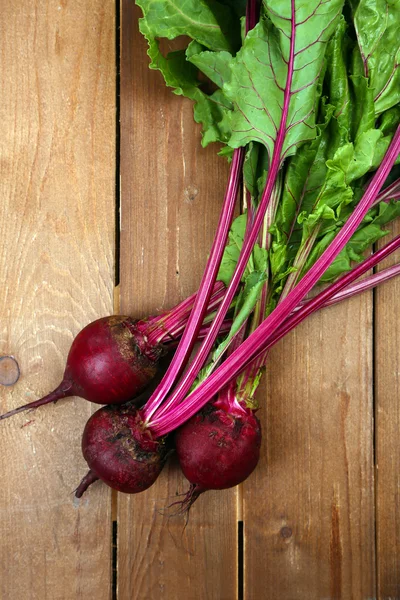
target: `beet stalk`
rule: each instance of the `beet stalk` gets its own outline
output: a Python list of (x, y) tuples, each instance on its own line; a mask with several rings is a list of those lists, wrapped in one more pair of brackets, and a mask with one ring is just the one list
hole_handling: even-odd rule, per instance
[[(193, 306), (195, 294), (166, 313), (158, 316), (143, 320), (136, 320), (127, 316), (109, 316), (94, 321), (81, 330), (75, 338), (69, 352), (62, 381), (52, 392), (42, 398), (16, 408), (0, 416), (2, 420), (24, 411), (37, 408), (41, 406), (68, 397), (77, 396), (98, 404), (122, 404), (136, 397), (151, 383), (158, 371), (160, 358), (167, 353), (167, 343), (176, 341), (180, 336)], [(217, 282), (206, 313), (211, 315), (223, 297), (225, 287), (221, 282)], [(205, 336), (208, 329), (203, 327), (199, 334)], [(227, 327), (224, 323), (222, 331)]]

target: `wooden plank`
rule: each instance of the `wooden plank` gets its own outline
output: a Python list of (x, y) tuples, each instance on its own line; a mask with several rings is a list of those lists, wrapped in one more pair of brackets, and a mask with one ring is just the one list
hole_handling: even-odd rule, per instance
[[(112, 311), (114, 254), (115, 104), (114, 3), (90, 0), (83, 4), (77, 0), (53, 2), (16, 0), (2, 3), (0, 71), (1, 102), (0, 107), (0, 187), (1, 191), (0, 244), (0, 279), (2, 283), (0, 298), (0, 355), (15, 355), (21, 370), (21, 378), (14, 387), (0, 389), (0, 412), (43, 395), (61, 379), (68, 350), (74, 335), (91, 320)], [(108, 599), (110, 590), (110, 494), (104, 486), (95, 486), (81, 503), (74, 503), (72, 492), (86, 470), (80, 447), (80, 435), (93, 407), (82, 400), (69, 400), (30, 414), (20, 415), (1, 424), (0, 449), (2, 467), (0, 471), (0, 597), (4, 600), (38, 599), (65, 600), (89, 598)]]
[[(145, 44), (137, 29), (138, 12), (129, 0), (123, 0), (122, 7), (121, 111), (121, 132), (122, 229), (121, 236), (121, 310), (126, 313), (141, 316), (169, 307), (196, 290), (210, 248), (224, 191), (228, 167), (224, 160), (216, 157), (216, 148), (201, 150), (199, 131), (193, 120), (191, 103), (173, 95), (166, 89), (159, 73), (148, 70)], [(176, 491), (183, 492), (187, 486), (175, 466), (169, 466), (151, 489), (134, 497), (119, 495), (118, 562), (119, 600), (138, 600), (186, 598), (193, 600), (233, 600), (236, 596), (237, 553), (236, 548), (236, 491), (205, 494), (192, 509), (188, 526), (184, 529), (184, 518), (169, 519), (155, 512), (175, 500)]]
[(263, 434), (262, 460), (257, 470), (244, 486), (244, 599), (249, 600), (272, 597), (280, 600), (361, 599), (375, 598), (374, 507), (372, 400), (372, 299), (369, 293), (340, 305), (326, 309), (312, 317), (280, 343), (271, 353), (264, 388), (260, 393)]
[[(376, 434), (376, 508), (378, 567), (378, 598), (387, 600), (400, 598), (400, 451), (399, 438), (400, 416), (399, 402), (400, 326), (398, 320), (400, 304), (400, 282), (397, 278), (377, 288), (375, 295), (375, 412)], [(398, 252), (382, 263), (382, 268), (398, 263), (400, 256)], [(400, 224), (398, 222), (391, 227), (391, 234), (396, 235), (400, 234)]]

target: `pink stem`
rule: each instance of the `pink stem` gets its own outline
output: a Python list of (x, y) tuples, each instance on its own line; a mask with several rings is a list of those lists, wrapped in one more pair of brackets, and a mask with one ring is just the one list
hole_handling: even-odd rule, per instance
[(216, 233), (211, 251), (196, 298), (193, 309), (189, 317), (187, 325), (173, 358), (162, 380), (147, 403), (144, 416), (148, 420), (160, 404), (183, 370), (189, 358), (196, 340), (207, 308), (223, 254), (233, 216), (244, 156), (244, 148), (235, 150), (232, 161), (228, 183)]
[(349, 218), (329, 246), (291, 292), (287, 296), (251, 335), (242, 343), (240, 347), (188, 396), (182, 404), (179, 409), (154, 420), (149, 426), (157, 436), (166, 434), (179, 426), (201, 409), (231, 379), (236, 376), (257, 354), (266, 349), (266, 344), (280, 326), (321, 277), (355, 232), (365, 215), (372, 205), (380, 189), (387, 177), (400, 151), (400, 125), (395, 134), (383, 161), (371, 181), (363, 197)]
[(400, 264), (396, 264), (370, 276), (359, 282), (347, 287), (325, 303), (323, 307), (327, 307), (349, 298), (387, 281), (400, 274)]
[[(180, 328), (170, 334), (170, 338), (164, 340), (164, 343), (168, 345), (168, 348), (173, 347), (177, 343), (182, 332), (185, 326), (185, 324)], [(222, 324), (221, 328), (219, 332), (219, 336), (225, 334), (229, 332), (232, 325), (232, 319), (226, 319)], [(198, 335), (198, 340), (205, 338), (209, 330), (210, 325), (203, 325), (200, 329)]]
[[(275, 185), (281, 163), (281, 155), (286, 132), (286, 124), (291, 95), (291, 87), (293, 75), (295, 39), (295, 11), (294, 0), (291, 0), (292, 12), (292, 25), (287, 78), (285, 89), (281, 120), (274, 147), (273, 156), (268, 173), (266, 185), (258, 208), (255, 217), (253, 227), (244, 241), (238, 261), (232, 279), (207, 336), (204, 340), (188, 370), (184, 374), (171, 396), (162, 406), (158, 412), (156, 418), (153, 422), (157, 422), (161, 415), (167, 413), (180, 404), (193, 384), (209, 353), (216, 338), (218, 332), (235, 294), (264, 221), (265, 214)], [(155, 411), (146, 408), (144, 412), (145, 421), (149, 422)]]
[[(378, 273), (373, 274), (365, 278), (359, 282), (347, 285), (344, 289), (338, 292), (332, 297), (324, 302), (323, 305), (314, 310), (331, 306), (371, 289), (399, 275), (400, 275), (400, 263), (382, 270)], [(261, 353), (251, 362), (251, 366), (254, 366), (251, 371), (254, 376), (258, 370), (265, 364), (270, 348), (269, 344), (265, 353)], [(303, 301), (291, 314), (294, 315), (300, 311), (302, 307), (307, 305), (309, 301)], [(384, 259), (380, 258), (379, 261)], [(278, 338), (281, 339), (282, 335)], [(284, 335), (286, 335), (286, 329)], [(395, 248), (397, 248), (397, 243)]]
[[(265, 348), (255, 356), (255, 360), (288, 333), (308, 316), (319, 309), (324, 308), (346, 298), (345, 293), (341, 296), (340, 292), (344, 289), (345, 291), (350, 282), (358, 278), (400, 247), (400, 234), (394, 238), (394, 239), (355, 268), (331, 285), (305, 304), (298, 310), (293, 313), (273, 335), (268, 338)], [(400, 273), (400, 265), (396, 265), (397, 269), (387, 269), (390, 273), (380, 280), (372, 276), (360, 283), (353, 295), (367, 289)], [(361, 285), (369, 280), (368, 286), (364, 285), (361, 289)]]
[[(228, 186), (220, 217), (220, 221), (209, 258), (199, 290), (195, 305), (189, 318), (188, 324), (172, 361), (163, 379), (145, 406), (143, 412), (143, 419), (148, 422), (161, 404), (172, 387), (182, 372), (190, 355), (205, 313), (204, 305), (208, 303), (209, 296), (205, 299), (205, 292), (215, 280), (222, 257), (230, 226), (233, 218), (234, 202), (238, 190), (240, 173), (243, 165), (244, 155), (244, 147), (234, 150)], [(199, 351), (197, 356), (204, 356), (204, 348), (209, 348), (204, 360), (208, 354), (215, 340), (232, 300), (241, 276), (233, 289), (233, 280), (228, 288), (226, 295), (218, 311), (214, 322)], [(257, 19), (257, 0), (249, 0), (246, 9), (246, 27), (255, 26)], [(196, 372), (192, 367), (186, 372), (191, 374), (185, 378), (186, 383), (192, 378), (186, 391), (190, 388), (197, 375), (197, 371), (201, 368), (202, 362), (197, 360), (200, 365)], [(253, 240), (249, 255), (254, 244)], [(236, 270), (240, 267), (238, 263)], [(216, 246), (218, 251), (214, 251)], [(243, 272), (247, 263), (243, 267)]]
[[(176, 331), (181, 332), (186, 326), (190, 313), (193, 308), (193, 301), (190, 305), (189, 302), (184, 309), (180, 308), (178, 312), (172, 309), (167, 319), (151, 327), (149, 332), (147, 329), (147, 325), (148, 321), (144, 321), (143, 333), (146, 335), (149, 345), (155, 345), (169, 340), (167, 339), (176, 337)], [(217, 281), (215, 286), (214, 291), (207, 308), (206, 315), (212, 314), (219, 305), (225, 293), (225, 285), (221, 282)], [(195, 298), (194, 294), (191, 298)]]
[(399, 178), (393, 182), (383, 190), (379, 193), (373, 205), (377, 204), (382, 201), (388, 202), (391, 200), (398, 199), (400, 196), (400, 178)]
[[(171, 309), (159, 315), (154, 316), (146, 320), (146, 323), (149, 328), (149, 333), (155, 329), (161, 327), (168, 329), (171, 323), (175, 323), (181, 319), (186, 319), (193, 307), (196, 298), (197, 292), (196, 292)], [(211, 302), (215, 296), (220, 296), (221, 292), (223, 292), (225, 288), (223, 282), (217, 281), (212, 292)]]

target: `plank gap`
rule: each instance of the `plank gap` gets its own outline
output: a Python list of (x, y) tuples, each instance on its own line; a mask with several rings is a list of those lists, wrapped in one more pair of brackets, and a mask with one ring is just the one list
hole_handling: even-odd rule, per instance
[(118, 575), (117, 571), (118, 567), (117, 568), (118, 550), (118, 524), (117, 520), (113, 520), (112, 525), (112, 600), (117, 600), (118, 595), (117, 593)]
[[(377, 463), (376, 448), (377, 444), (376, 435), (376, 409), (377, 407), (376, 380), (377, 348), (376, 350), (377, 330), (377, 321), (376, 317), (377, 313), (377, 289), (373, 287), (372, 292), (372, 408), (373, 422), (372, 443), (374, 474), (374, 486), (376, 492), (376, 467)], [(372, 251), (374, 253), (380, 248), (374, 243)], [(378, 269), (376, 265), (372, 270), (373, 274), (378, 273)], [(376, 493), (375, 495), (375, 516), (376, 514)]]
[(121, 218), (121, 188), (120, 165), (121, 143), (121, 125), (120, 121), (121, 103), (121, 13), (120, 0), (116, 0), (115, 3), (115, 265), (114, 270), (115, 286), (118, 286), (120, 281), (120, 240)]
[(244, 600), (244, 529), (243, 522), (241, 519), (238, 523), (238, 600)]
[[(379, 582), (379, 570), (378, 531), (378, 481), (377, 458), (377, 381), (376, 374), (378, 353), (377, 352), (377, 312), (378, 304), (376, 287), (372, 291), (372, 412), (373, 424), (372, 441), (373, 463), (373, 482), (374, 504), (373, 508), (374, 514), (374, 535), (375, 557), (375, 594), (378, 598)], [(379, 247), (375, 244), (373, 247), (373, 252), (377, 251)], [(378, 273), (377, 266), (373, 268), (373, 273)]]

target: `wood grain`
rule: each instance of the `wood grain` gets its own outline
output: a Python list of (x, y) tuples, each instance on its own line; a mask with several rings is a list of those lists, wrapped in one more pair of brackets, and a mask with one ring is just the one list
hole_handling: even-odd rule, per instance
[(264, 435), (261, 461), (256, 471), (244, 485), (244, 599), (251, 600), (273, 597), (281, 600), (364, 599), (375, 597), (373, 441), (372, 368), (372, 299), (369, 293), (313, 315), (271, 351), (264, 388), (260, 393), (260, 412)]
[[(138, 11), (127, 0), (122, 3), (121, 108), (121, 171), (122, 193), (121, 202), (122, 220), (121, 243), (121, 311), (141, 316), (170, 307), (194, 291), (198, 285), (211, 243), (223, 197), (228, 168), (225, 160), (216, 158), (216, 148), (201, 150), (199, 130), (193, 122), (191, 103), (171, 94), (157, 72), (149, 71), (144, 42), (137, 31)], [(168, 518), (157, 511), (176, 499), (175, 492), (183, 492), (188, 485), (172, 463), (151, 489), (135, 497), (118, 496), (118, 554), (119, 600), (144, 600), (185, 598), (192, 600), (233, 600), (236, 596), (237, 551), (236, 490), (221, 494), (210, 492), (199, 499), (191, 513), (187, 528), (183, 518)]]
[[(399, 376), (400, 352), (400, 326), (398, 317), (400, 306), (400, 280), (396, 278), (376, 289), (375, 295), (375, 411), (376, 433), (376, 507), (378, 570), (378, 598), (383, 600), (400, 599), (400, 446), (399, 441), (400, 419), (400, 380)], [(399, 262), (400, 254), (397, 252), (384, 262), (380, 269)], [(400, 225), (397, 221), (391, 228), (391, 234), (396, 235), (400, 234)]]
[[(43, 395), (60, 381), (72, 337), (88, 322), (112, 311), (114, 274), (115, 74), (114, 7), (112, 2), (65, 0), (56, 1), (2, 2), (0, 28), (0, 85), (2, 92), (0, 107), (0, 253), (0, 279), (2, 283), (0, 298), (0, 355), (15, 355), (21, 370), (21, 378), (12, 388), (0, 388), (0, 412)], [(80, 435), (93, 407), (81, 400), (69, 400), (33, 413), (20, 415), (1, 424), (0, 439), (0, 596), (2, 600), (68, 600), (84, 598), (108, 599), (110, 590), (110, 493), (99, 485), (79, 504), (74, 504), (72, 492), (86, 470), (80, 449)]]

